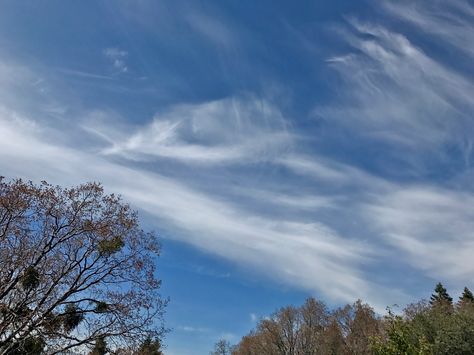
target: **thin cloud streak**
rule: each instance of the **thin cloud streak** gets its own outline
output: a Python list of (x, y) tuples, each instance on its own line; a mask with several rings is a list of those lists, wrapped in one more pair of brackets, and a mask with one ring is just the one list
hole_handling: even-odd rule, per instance
[(285, 130), (285, 121), (278, 110), (267, 102), (253, 98), (243, 99), (232, 98), (195, 105), (184, 105), (176, 107), (167, 112), (156, 116), (150, 124), (138, 128), (135, 133), (129, 134), (130, 129), (112, 133), (104, 133), (105, 127), (95, 127), (91, 123), (84, 128), (105, 138), (111, 145), (102, 150), (103, 155), (117, 155), (129, 159), (139, 161), (149, 161), (158, 158), (168, 158), (188, 163), (205, 164), (223, 164), (250, 163), (261, 160), (270, 160), (292, 144), (293, 137)]
[(467, 1), (452, 0), (448, 2), (438, 1), (401, 1), (395, 2), (383, 1), (382, 4), (384, 9), (389, 13), (407, 22), (411, 23), (424, 31), (424, 32), (438, 36), (448, 45), (453, 46), (471, 57), (474, 56), (474, 48), (472, 44), (474, 43), (474, 7)]
[[(344, 96), (335, 106), (320, 106), (314, 109), (315, 114), (337, 122), (344, 127), (362, 138), (388, 144), (399, 157), (414, 166), (423, 164), (423, 154), (438, 151), (446, 144), (457, 144), (466, 154), (471, 144), (473, 129), (468, 112), (474, 111), (474, 100), (470, 94), (474, 89), (474, 82), (431, 57), (410, 42), (406, 36), (389, 30), (381, 26), (363, 23), (353, 18), (348, 20), (353, 30), (339, 30), (340, 37), (355, 49), (354, 53), (328, 58), (328, 64), (339, 72), (343, 84), (340, 90)], [(414, 156), (422, 158), (412, 161)]]

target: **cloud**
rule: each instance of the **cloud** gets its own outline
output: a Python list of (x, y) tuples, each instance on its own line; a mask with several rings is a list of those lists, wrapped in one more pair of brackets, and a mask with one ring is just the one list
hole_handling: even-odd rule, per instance
[(216, 19), (197, 12), (192, 12), (187, 16), (187, 20), (189, 24), (193, 29), (195, 31), (216, 45), (220, 47), (229, 49), (236, 45), (236, 39), (230, 28)]
[(231, 273), (227, 272), (226, 273), (220, 272), (210, 268), (202, 266), (203, 265), (192, 265), (191, 268), (194, 273), (206, 276), (210, 276), (210, 277), (222, 279), (223, 278), (227, 278), (231, 277)]
[(288, 192), (275, 191), (267, 187), (267, 189), (260, 189), (248, 187), (240, 187), (235, 189), (235, 194), (252, 198), (256, 202), (262, 202), (266, 205), (270, 204), (275, 207), (279, 206), (288, 211), (288, 208), (293, 209), (297, 211), (308, 210), (312, 211), (313, 210), (337, 208), (338, 203), (340, 202), (338, 196), (312, 194), (308, 196), (302, 192), (298, 193), (294, 191)]
[(210, 329), (208, 328), (201, 327), (197, 327), (186, 325), (182, 325), (184, 326), (178, 326), (177, 329), (185, 332), (202, 333), (206, 333), (210, 332)]
[[(0, 129), (2, 136), (0, 147), (2, 151), (1, 168), (5, 175), (47, 180), (67, 185), (89, 180), (98, 180), (104, 183), (108, 191), (118, 192), (140, 209), (149, 213), (160, 227), (172, 230), (174, 236), (194, 245), (238, 262), (256, 266), (263, 273), (269, 276), (274, 275), (281, 281), (305, 288), (321, 290), (329, 296), (337, 299), (351, 298), (355, 294), (360, 294), (369, 287), (357, 270), (357, 264), (367, 261), (369, 246), (359, 242), (344, 239), (329, 227), (317, 222), (296, 222), (289, 220), (276, 220), (247, 213), (231, 203), (219, 200), (158, 174), (130, 168), (109, 161), (100, 156), (64, 146), (54, 144), (45, 132), (35, 129), (34, 124), (25, 119), (23, 124), (19, 125), (12, 112), (4, 112), (0, 120)], [(280, 260), (276, 264), (271, 260)], [(313, 270), (305, 274), (304, 270)]]
[(364, 171), (355, 166), (350, 165), (315, 155), (310, 156), (302, 154), (287, 154), (277, 159), (276, 162), (290, 170), (296, 174), (310, 177), (321, 183), (355, 188), (355, 191), (362, 186), (371, 185), (374, 190), (387, 186), (387, 182), (383, 178), (379, 178)]
[[(381, 311), (386, 304), (385, 296), (407, 298), (406, 294), (370, 280), (365, 270), (386, 252), (378, 239), (359, 238), (364, 231), (341, 228), (345, 215), (365, 223), (367, 216), (376, 216), (368, 221), (370, 226), (379, 228), (384, 240), (390, 241), (382, 218), (377, 218), (381, 202), (370, 196), (388, 196), (396, 190), (395, 185), (355, 167), (315, 155), (288, 153), (298, 145), (298, 137), (288, 132), (288, 124), (276, 107), (264, 101), (237, 97), (195, 105), (179, 105), (155, 117), (151, 123), (132, 130), (116, 127), (107, 132), (87, 120), (77, 123), (88, 130), (71, 127), (60, 132), (5, 106), (0, 114), (1, 152), (0, 167), (3, 175), (28, 178), (68, 185), (90, 180), (102, 181), (109, 192), (117, 192), (150, 217), (149, 221), (173, 237), (246, 266), (278, 282), (318, 293), (333, 301), (345, 302), (360, 297), (373, 302)], [(320, 182), (319, 195), (313, 190), (308, 196), (301, 196), (301, 186), (288, 184), (285, 193), (271, 188), (281, 180), (277, 177), (242, 185), (243, 189), (265, 207), (260, 211), (253, 209), (255, 203), (243, 202), (230, 198), (230, 194), (243, 196), (243, 191), (224, 191), (230, 187), (227, 180), (221, 182), (210, 191), (188, 181), (188, 169), (183, 176), (175, 173), (171, 178), (164, 173), (133, 165), (135, 161), (158, 161), (163, 158), (198, 167), (203, 184), (214, 172), (214, 166), (229, 165), (233, 166), (264, 160), (271, 166), (285, 168), (293, 181), (309, 178)], [(87, 142), (91, 142), (91, 132), (100, 133), (100, 143), (79, 144), (78, 134)], [(299, 217), (298, 212), (307, 208), (331, 212)], [(237, 171), (235, 177), (246, 181), (247, 170)], [(207, 154), (189, 153), (197, 147), (208, 150)], [(276, 205), (285, 207), (285, 214), (274, 214)], [(426, 271), (430, 265), (411, 264)], [(104, 122), (108, 122), (107, 113), (103, 113)], [(206, 154), (217, 157), (210, 161)], [(334, 196), (335, 187), (340, 196)], [(422, 213), (422, 206), (415, 212)]]
[(103, 52), (104, 56), (108, 59), (116, 70), (120, 73), (126, 73), (128, 70), (128, 68), (125, 60), (128, 55), (128, 52), (124, 50), (114, 47), (110, 47), (103, 50)]
[(383, 196), (378, 196), (371, 205), (367, 205), (365, 209), (367, 218), (372, 219), (378, 233), (383, 236), (390, 245), (399, 250), (399, 258), (425, 271), (435, 279), (447, 279), (454, 283), (460, 283), (467, 282), (474, 271), (474, 265), (471, 261), (474, 250), (474, 195), (465, 191), (459, 192), (441, 188), (425, 186), (413, 186), (394, 189)]
[(417, 1), (401, 1), (395, 2), (383, 1), (382, 4), (386, 11), (395, 16), (418, 27), (428, 34), (437, 36), (443, 40), (443, 44), (455, 47), (464, 53), (474, 57), (474, 49), (472, 45), (474, 41), (474, 27), (473, 23), (474, 17), (474, 6), (467, 1), (452, 0), (448, 2), (438, 1)]
[(270, 159), (284, 150), (291, 144), (292, 138), (285, 128), (286, 122), (279, 111), (267, 102), (251, 97), (249, 98), (232, 98), (192, 105), (179, 105), (166, 112), (156, 115), (151, 123), (143, 127), (135, 128), (126, 127), (121, 131), (111, 132), (107, 123), (104, 127), (97, 126), (96, 122), (89, 122), (84, 128), (105, 138), (111, 144), (101, 151), (105, 155), (117, 155), (128, 159), (140, 161), (148, 161), (160, 158), (173, 159), (187, 163), (206, 164), (251, 163)]
[[(388, 26), (360, 21), (356, 18), (348, 17), (348, 27), (338, 27), (336, 35), (352, 48), (349, 52), (327, 58), (328, 66), (337, 71), (339, 100), (331, 105), (316, 107), (314, 113), (325, 118), (338, 129), (345, 130), (350, 138), (349, 142), (339, 142), (351, 149), (361, 141), (365, 142), (363, 152), (374, 159), (382, 152), (382, 165), (371, 167), (377, 174), (369, 174), (354, 167), (347, 168), (324, 160), (315, 163), (306, 157), (301, 157), (286, 165), (294, 170), (322, 181), (331, 180), (344, 183), (351, 178), (354, 190), (349, 199), (357, 219), (368, 227), (367, 233), (373, 236), (378, 251), (388, 259), (397, 258), (399, 268), (408, 266), (433, 279), (448, 279), (454, 284), (468, 283), (473, 270), (468, 256), (474, 253), (472, 195), (469, 184), (459, 183), (458, 179), (471, 172), (474, 100), (472, 96), (474, 81), (457, 63), (429, 50), (430, 46), (415, 43), (415, 37), (410, 34), (392, 30)], [(391, 15), (411, 22), (436, 38), (424, 39), (437, 41), (437, 45), (444, 47), (454, 46), (471, 56), (472, 21), (466, 20), (473, 15), (472, 7), (465, 2), (455, 1), (449, 3), (416, 1), (412, 2), (383, 2), (383, 8)], [(401, 181), (394, 180), (392, 170), (396, 172)], [(436, 174), (443, 174), (442, 180), (432, 178)]]
[(62, 74), (79, 77), (88, 79), (109, 80), (114, 80), (114, 77), (110, 76), (103, 75), (95, 73), (86, 72), (77, 70), (61, 68), (58, 68), (57, 71)]
[[(401, 160), (420, 170), (428, 160), (424, 158), (427, 154), (432, 154), (434, 159), (446, 159), (444, 148), (448, 145), (457, 146), (464, 156), (464, 160), (469, 161), (473, 129), (470, 114), (474, 109), (474, 100), (470, 93), (474, 88), (474, 81), (436, 57), (427, 53), (410, 41), (406, 35), (392, 31), (380, 25), (361, 22), (354, 18), (349, 18), (349, 29), (338, 28), (338, 36), (354, 48), (353, 52), (328, 58), (327, 64), (339, 73), (341, 82), (338, 88), (340, 99), (336, 105), (319, 106), (314, 109), (315, 115), (324, 117), (350, 133), (353, 138), (384, 145), (389, 156)], [(443, 27), (443, 22), (436, 25)]]

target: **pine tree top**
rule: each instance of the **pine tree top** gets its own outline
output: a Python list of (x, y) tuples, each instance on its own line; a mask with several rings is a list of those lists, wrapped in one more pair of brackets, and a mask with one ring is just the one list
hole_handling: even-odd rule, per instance
[(461, 302), (474, 302), (474, 296), (472, 292), (466, 287), (465, 287), (463, 292), (461, 296), (459, 298)]
[(442, 284), (440, 281), (436, 286), (435, 289), (435, 293), (431, 295), (430, 300), (431, 305), (442, 303), (452, 304), (452, 297), (450, 297), (446, 289)]

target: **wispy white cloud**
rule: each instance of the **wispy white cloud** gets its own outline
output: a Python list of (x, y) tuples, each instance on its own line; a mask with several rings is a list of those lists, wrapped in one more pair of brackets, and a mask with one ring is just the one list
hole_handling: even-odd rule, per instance
[(469, 112), (474, 111), (474, 100), (470, 94), (474, 88), (474, 84), (472, 80), (415, 45), (403, 34), (392, 31), (383, 26), (365, 23), (352, 18), (349, 21), (351, 28), (347, 30), (341, 28), (338, 33), (340, 37), (354, 48), (354, 52), (329, 58), (327, 63), (339, 72), (343, 85), (338, 88), (341, 93), (341, 98), (336, 105), (315, 108), (315, 113), (340, 124), (357, 137), (361, 139), (387, 144), (393, 148), (393, 154), (415, 166), (422, 166), (423, 162), (418, 159), (421, 155), (429, 153), (440, 156), (444, 153), (442, 147), (448, 144), (457, 146), (467, 154), (472, 138), (473, 129)]
[(110, 61), (112, 65), (115, 69), (116, 70), (121, 73), (125, 73), (129, 70), (126, 63), (126, 59), (128, 55), (128, 52), (124, 50), (114, 47), (110, 47), (105, 49), (104, 49), (103, 53), (106, 58)]
[(303, 154), (287, 154), (278, 158), (275, 162), (285, 167), (296, 174), (308, 176), (316, 180), (321, 183), (332, 185), (359, 187), (370, 184), (374, 190), (386, 187), (388, 183), (383, 179), (370, 174), (356, 167), (319, 156), (314, 155), (310, 156)]
[(258, 316), (254, 313), (250, 313), (250, 319), (252, 322), (256, 322), (258, 320)]
[(381, 2), (384, 8), (391, 14), (420, 28), (425, 32), (429, 34), (438, 36), (443, 40), (443, 44), (456, 47), (461, 51), (471, 56), (474, 56), (474, 49), (472, 45), (474, 42), (474, 6), (469, 1), (453, 0), (447, 2), (441, 1), (418, 1), (396, 1), (398, 2), (385, 1)]
[(201, 265), (194, 265), (191, 267), (192, 271), (198, 274), (212, 277), (221, 279), (223, 278), (227, 278), (231, 277), (231, 273), (227, 272), (224, 273)]
[(288, 192), (275, 191), (268, 187), (262, 188), (240, 187), (233, 190), (236, 195), (251, 197), (253, 200), (263, 202), (266, 206), (270, 205), (274, 207), (280, 206), (284, 208), (290, 208), (297, 211), (306, 210), (313, 210), (337, 208), (340, 201), (339, 196), (329, 195), (317, 195), (314, 193), (310, 195), (307, 195), (302, 192), (297, 193), (292, 189)]
[[(367, 244), (342, 238), (337, 232), (329, 227), (317, 222), (296, 222), (289, 220), (274, 220), (267, 217), (250, 214), (231, 203), (219, 200), (158, 174), (130, 168), (109, 161), (103, 157), (84, 151), (52, 143), (47, 132), (34, 129), (35, 125), (24, 119), (24, 125), (19, 125), (11, 112), (4, 112), (0, 120), (0, 131), (2, 135), (0, 146), (2, 152), (1, 167), (5, 174), (37, 179), (47, 179), (55, 183), (70, 184), (88, 180), (101, 180), (109, 190), (118, 192), (140, 209), (149, 213), (160, 227), (173, 229), (174, 236), (194, 245), (238, 262), (256, 267), (261, 273), (293, 285), (322, 292), (336, 299), (352, 298), (356, 295), (365, 295), (370, 287), (358, 270), (358, 264), (368, 262), (371, 249)], [(309, 274), (304, 270), (313, 270)]]
[(460, 283), (467, 282), (474, 271), (474, 264), (471, 259), (474, 252), (474, 195), (466, 191), (461, 192), (426, 186), (412, 186), (395, 189), (382, 196), (378, 196), (373, 203), (364, 207), (367, 218), (372, 221), (377, 231), (390, 245), (398, 250), (400, 259), (425, 271), (435, 279), (446, 279), (453, 283)]
[(151, 123), (143, 127), (136, 128), (134, 133), (130, 133), (130, 127), (126, 128), (122, 131), (111, 132), (108, 126), (99, 127), (93, 122), (89, 122), (84, 128), (99, 135), (112, 144), (101, 151), (106, 155), (117, 155), (134, 160), (152, 160), (158, 158), (169, 158), (189, 163), (208, 164), (235, 163), (253, 163), (260, 160), (268, 160), (289, 147), (292, 141), (290, 134), (285, 129), (285, 121), (278, 110), (267, 102), (253, 98), (244, 99), (232, 98), (195, 105), (180, 105), (155, 117)]
[[(141, 160), (146, 156), (155, 159), (164, 157), (186, 163), (193, 162), (205, 170), (209, 165), (205, 155), (179, 153), (180, 149), (192, 149), (196, 146), (204, 146), (211, 155), (222, 148), (235, 147), (239, 154), (223, 154), (213, 161), (233, 165), (265, 158), (274, 166), (284, 167), (296, 178), (300, 175), (322, 182), (322, 186), (337, 187), (343, 199), (320, 196), (314, 193), (304, 198), (298, 195), (299, 186), (288, 188), (286, 193), (272, 191), (264, 181), (253, 186), (257, 198), (270, 209), (276, 204), (285, 205), (289, 212), (307, 208), (331, 210), (331, 216), (361, 208), (354, 196), (364, 191), (364, 210), (352, 214), (352, 218), (364, 223), (369, 215), (369, 224), (380, 229), (383, 242), (389, 243), (388, 232), (381, 227), (388, 225), (377, 210), (382, 202), (369, 196), (394, 193), (398, 187), (382, 179), (351, 166), (320, 157), (286, 152), (295, 149), (296, 138), (287, 132), (287, 124), (275, 107), (265, 102), (259, 103), (255, 100), (234, 98), (206, 104), (179, 106), (155, 118), (150, 125), (137, 128), (133, 134), (119, 128), (115, 133), (106, 132), (86, 121), (82, 125), (92, 131), (101, 132), (108, 149), (116, 149), (105, 153), (75, 143), (69, 137), (80, 135), (89, 140), (88, 133), (75, 127), (59, 132), (5, 106), (0, 115), (0, 148), (2, 155), (0, 166), (4, 175), (25, 177), (37, 180), (46, 179), (54, 183), (73, 184), (88, 180), (101, 180), (108, 190), (120, 193), (135, 206), (150, 215), (156, 225), (171, 232), (173, 237), (256, 270), (263, 275), (289, 285), (314, 291), (334, 301), (350, 301), (358, 297), (373, 301), (381, 310), (385, 305), (382, 297), (389, 294), (406, 297), (372, 281), (362, 270), (376, 261), (380, 254), (385, 252), (379, 244), (338, 232), (339, 226), (316, 216), (301, 219), (274, 217), (268, 213), (259, 213), (228, 199), (217, 189), (211, 193), (189, 185), (185, 179), (173, 178), (127, 164), (127, 160), (117, 163), (113, 157), (118, 156)], [(430, 265), (419, 264), (423, 257), (431, 257), (431, 253), (413, 257), (413, 265), (427, 270)], [(178, 148), (166, 155), (159, 151), (166, 145)], [(416, 213), (423, 213), (423, 206), (419, 206)], [(406, 234), (416, 242), (419, 237)], [(262, 141), (265, 149), (256, 149)], [(353, 187), (350, 193), (343, 187)], [(62, 134), (63, 140), (54, 139)]]
[(198, 33), (216, 45), (220, 47), (229, 49), (235, 46), (237, 39), (230, 28), (215, 18), (210, 17), (201, 13), (193, 12), (187, 16), (187, 20), (190, 26)]
[(211, 331), (209, 328), (202, 327), (198, 327), (187, 325), (177, 326), (177, 330), (180, 330), (185, 332), (202, 333), (207, 333)]
[(87, 72), (78, 70), (62, 68), (57, 68), (59, 69), (56, 69), (59, 73), (67, 75), (80, 77), (88, 79), (111, 80), (114, 80), (114, 77), (100, 74)]

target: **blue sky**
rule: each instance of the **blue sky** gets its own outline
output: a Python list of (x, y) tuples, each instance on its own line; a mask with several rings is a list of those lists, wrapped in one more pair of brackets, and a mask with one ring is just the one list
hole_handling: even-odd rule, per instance
[(108, 192), (119, 192), (139, 210), (145, 226), (161, 234), (163, 249), (159, 264), (163, 295), (171, 298), (165, 321), (174, 330), (167, 336), (167, 354), (207, 354), (219, 337), (235, 341), (251, 329), (257, 319), (286, 304), (299, 303), (311, 294), (333, 306), (363, 298), (380, 311), (394, 303), (403, 304), (428, 295), (435, 282), (443, 281), (453, 294), (472, 283), (474, 242), (473, 123), (474, 101), (474, 3), (467, 1), (206, 1), (5, 1), (0, 6), (0, 175), (69, 185), (92, 180), (102, 182)]

